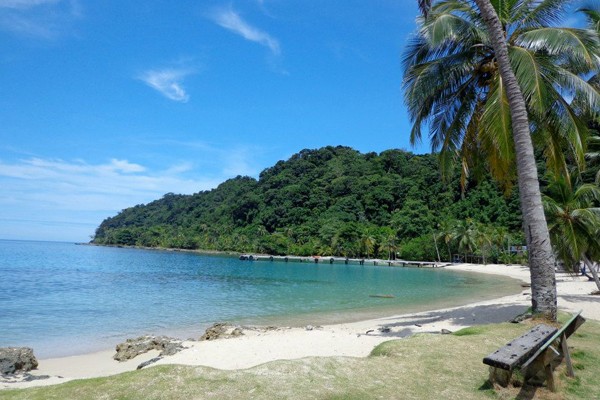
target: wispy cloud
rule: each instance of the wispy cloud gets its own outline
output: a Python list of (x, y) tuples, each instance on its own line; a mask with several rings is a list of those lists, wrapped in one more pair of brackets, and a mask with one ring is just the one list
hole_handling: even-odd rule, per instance
[(211, 17), (216, 24), (237, 34), (250, 41), (258, 43), (270, 49), (274, 55), (278, 55), (281, 53), (279, 41), (266, 32), (249, 24), (249, 23), (242, 19), (238, 13), (232, 9), (228, 8), (229, 9), (221, 9), (214, 12)]
[[(238, 175), (258, 177), (260, 171), (259, 160), (265, 153), (265, 149), (254, 144), (241, 144), (239, 143), (216, 146), (206, 142), (195, 140), (186, 140), (164, 139), (153, 142), (146, 137), (140, 145), (150, 145), (161, 148), (170, 147), (177, 147), (177, 154), (181, 151), (189, 151), (188, 157), (196, 157), (196, 168), (215, 170), (217, 174), (221, 176), (223, 180), (234, 177)], [(189, 163), (177, 164), (177, 168), (184, 168), (191, 169), (192, 165)]]
[(82, 9), (78, 0), (0, 0), (0, 29), (10, 32), (19, 36), (30, 37), (40, 39), (54, 39), (65, 33), (71, 26), (72, 21), (82, 16)]
[[(91, 164), (81, 160), (67, 161), (59, 159), (29, 158), (15, 161), (0, 161), (0, 237), (9, 238), (54, 238), (54, 240), (84, 240), (91, 234), (104, 218), (114, 215), (120, 210), (137, 204), (150, 202), (161, 197), (168, 192), (190, 194), (215, 187), (221, 182), (221, 178), (207, 177), (189, 178), (190, 164), (180, 164), (157, 170), (123, 159), (111, 159), (104, 163)], [(80, 226), (76, 230), (73, 225)]]
[(0, 187), (0, 204), (8, 198), (17, 196), (20, 200), (29, 199), (38, 200), (45, 204), (50, 203), (60, 209), (118, 209), (136, 204), (140, 201), (148, 201), (156, 199), (166, 192), (191, 193), (212, 188), (221, 181), (213, 178), (199, 179), (184, 178), (183, 173), (190, 170), (190, 166), (181, 164), (159, 171), (153, 171), (142, 165), (125, 160), (113, 159), (101, 164), (89, 164), (82, 160), (68, 161), (56, 159), (30, 158), (11, 162), (0, 162)]
[(62, 0), (0, 0), (0, 8), (24, 9), (30, 8), (41, 5), (56, 4)]
[(138, 77), (142, 81), (159, 92), (166, 97), (172, 100), (185, 103), (189, 100), (189, 96), (183, 86), (183, 79), (193, 73), (193, 71), (188, 69), (162, 69), (160, 70), (150, 70), (145, 72)]

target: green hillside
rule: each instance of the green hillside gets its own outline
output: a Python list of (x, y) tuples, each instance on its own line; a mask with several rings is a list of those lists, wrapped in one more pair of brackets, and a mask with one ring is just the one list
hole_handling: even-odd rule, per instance
[(159, 200), (126, 209), (101, 223), (92, 242), (99, 244), (305, 255), (323, 254), (356, 257), (370, 256), (385, 258), (398, 252), (403, 258), (437, 259), (436, 244), (442, 259), (448, 259), (452, 253), (480, 253), (495, 260), (501, 256), (500, 246), (518, 242), (521, 221), (516, 190), (507, 198), (489, 179), (473, 185), (463, 195), (457, 176), (443, 181), (440, 176), (438, 162), (434, 155), (416, 155), (399, 150), (363, 154), (350, 148), (338, 146), (311, 150), (303, 150), (286, 161), (280, 161), (261, 173), (258, 180), (241, 176), (228, 180), (212, 190), (189, 195), (166, 194)]

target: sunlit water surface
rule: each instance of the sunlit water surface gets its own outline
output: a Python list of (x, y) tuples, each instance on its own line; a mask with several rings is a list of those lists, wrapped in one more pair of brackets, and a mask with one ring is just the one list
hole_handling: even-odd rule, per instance
[[(318, 325), (462, 304), (516, 292), (519, 286), (514, 280), (497, 276), (459, 273), (441, 269), (329, 264), (241, 261), (234, 257), (213, 256), (184, 252), (162, 251), (86, 246), (69, 243), (14, 241), (0, 240), (0, 346), (31, 346), (40, 358), (79, 354), (109, 348), (126, 338), (146, 334), (167, 334), (185, 338), (199, 337), (207, 326), (219, 321), (243, 324)], [(377, 294), (393, 295), (393, 298), (369, 297)]]

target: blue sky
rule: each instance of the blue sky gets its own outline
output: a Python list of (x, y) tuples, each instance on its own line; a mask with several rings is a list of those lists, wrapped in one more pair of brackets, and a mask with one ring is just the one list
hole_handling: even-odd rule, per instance
[(101, 221), (127, 207), (151, 201), (168, 192), (189, 194), (213, 188), (221, 182), (237, 175), (257, 176), (261, 170), (305, 148), (317, 148), (327, 145), (347, 145), (364, 152), (398, 148), (426, 153), (427, 145), (412, 149), (408, 140), (409, 124), (401, 94), (401, 55), (407, 39), (414, 29), (417, 12), (415, 0), (351, 0), (346, 2), (310, 0), (186, 1), (0, 0), (0, 239), (87, 241)]

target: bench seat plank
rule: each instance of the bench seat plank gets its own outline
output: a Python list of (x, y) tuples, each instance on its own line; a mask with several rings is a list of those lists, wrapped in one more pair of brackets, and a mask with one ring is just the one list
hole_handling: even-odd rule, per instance
[(580, 311), (574, 315), (558, 330), (554, 333), (552, 337), (531, 356), (530, 359), (525, 362), (522, 367), (524, 369), (528, 367), (546, 348), (563, 335), (565, 339), (560, 341), (566, 343), (566, 339), (568, 338), (585, 322), (585, 318), (580, 315), (582, 311)]
[(545, 324), (541, 324), (536, 326), (520, 337), (515, 339), (493, 353), (483, 359), (483, 363), (495, 367), (510, 371), (521, 366), (524, 362), (528, 360), (530, 356), (538, 351), (559, 329)]

